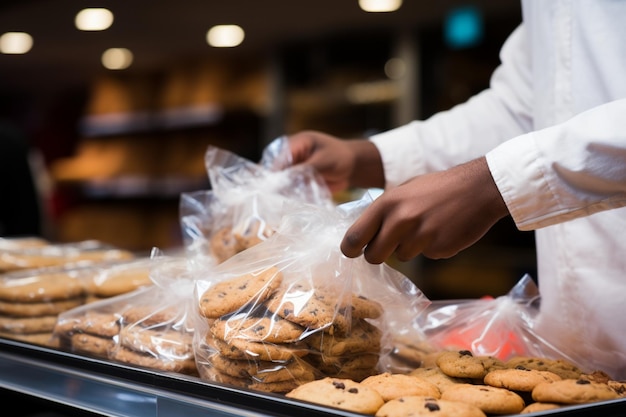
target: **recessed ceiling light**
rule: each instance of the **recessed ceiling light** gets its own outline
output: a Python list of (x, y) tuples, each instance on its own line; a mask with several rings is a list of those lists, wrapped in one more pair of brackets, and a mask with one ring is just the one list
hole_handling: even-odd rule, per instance
[(207, 32), (206, 40), (209, 45), (215, 47), (233, 47), (237, 46), (243, 42), (245, 34), (242, 28), (236, 25), (216, 25)]
[(99, 31), (107, 29), (112, 25), (114, 18), (112, 12), (104, 8), (87, 8), (80, 11), (75, 18), (75, 25), (79, 30), (88, 31)]
[(33, 44), (33, 40), (32, 36), (27, 33), (23, 32), (5, 32), (0, 38), (0, 53), (7, 54), (25, 54), (31, 49)]
[(119, 70), (128, 68), (132, 63), (133, 59), (133, 55), (131, 51), (125, 48), (110, 48), (105, 51), (102, 55), (101, 61), (104, 67), (111, 70)]
[(367, 12), (392, 12), (398, 10), (402, 4), (402, 0), (359, 0), (359, 5), (361, 9)]

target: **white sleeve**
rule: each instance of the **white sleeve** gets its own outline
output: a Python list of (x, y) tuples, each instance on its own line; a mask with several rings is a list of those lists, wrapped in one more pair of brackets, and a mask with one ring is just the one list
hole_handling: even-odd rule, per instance
[(408, 124), (371, 137), (372, 142), (379, 148), (385, 172), (386, 187), (395, 186), (413, 177), (424, 173), (446, 169), (482, 155), (508, 139), (529, 131), (532, 125), (531, 114), (531, 79), (528, 60), (527, 35), (522, 24), (509, 36), (500, 53), (501, 64), (493, 73), (489, 88), (469, 100), (446, 111), (438, 113), (424, 121), (415, 121)]
[(519, 230), (532, 230), (614, 208), (626, 206), (626, 99), (621, 99), (597, 107), (582, 113), (563, 123), (517, 137), (497, 147), (486, 155), (491, 173)]

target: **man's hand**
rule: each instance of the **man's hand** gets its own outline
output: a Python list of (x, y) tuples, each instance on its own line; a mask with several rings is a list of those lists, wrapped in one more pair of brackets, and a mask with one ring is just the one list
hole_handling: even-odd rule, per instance
[(394, 252), (400, 261), (406, 261), (421, 254), (432, 259), (449, 258), (478, 241), (498, 220), (508, 215), (508, 210), (492, 178), (485, 158), (483, 157), (442, 172), (420, 176), (384, 193), (369, 206), (347, 231), (341, 243), (341, 250), (347, 257), (356, 257), (363, 253), (366, 260), (371, 263), (378, 264), (388, 259)]

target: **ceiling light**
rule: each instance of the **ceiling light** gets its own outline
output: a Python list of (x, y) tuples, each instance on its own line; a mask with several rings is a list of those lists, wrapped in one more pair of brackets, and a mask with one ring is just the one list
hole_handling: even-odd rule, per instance
[(107, 29), (113, 24), (113, 16), (112, 12), (104, 8), (87, 8), (80, 11), (75, 18), (75, 25), (79, 30), (88, 31), (99, 31)]
[(5, 32), (0, 38), (0, 53), (7, 54), (25, 54), (31, 49), (33, 44), (33, 40), (32, 36), (27, 33), (23, 32)]
[(359, 5), (361, 9), (367, 12), (392, 12), (398, 10), (402, 4), (402, 0), (359, 0)]
[(133, 55), (131, 51), (125, 48), (110, 48), (105, 51), (102, 55), (101, 61), (104, 67), (111, 70), (119, 70), (128, 68), (132, 63), (133, 59)]
[(236, 25), (216, 25), (207, 32), (206, 40), (209, 45), (215, 47), (233, 47), (237, 46), (243, 42), (245, 34), (242, 28)]

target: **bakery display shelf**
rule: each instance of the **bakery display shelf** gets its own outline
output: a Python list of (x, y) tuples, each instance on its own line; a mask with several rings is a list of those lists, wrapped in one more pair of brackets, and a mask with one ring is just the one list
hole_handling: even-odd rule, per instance
[[(81, 411), (100, 415), (133, 417), (138, 416), (235, 417), (284, 417), (298, 415), (310, 417), (330, 417), (337, 416), (358, 417), (363, 415), (288, 399), (284, 395), (270, 394), (213, 383), (184, 375), (150, 370), (87, 357), (11, 340), (0, 338), (0, 389), (68, 406)], [(568, 407), (562, 409), (526, 414), (526, 416), (577, 417), (622, 417), (626, 415), (626, 398), (622, 399)]]

